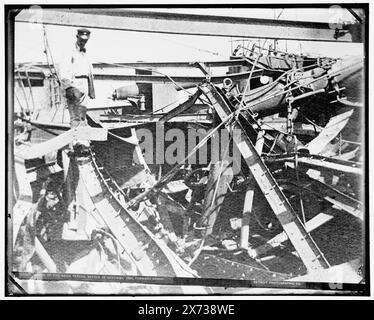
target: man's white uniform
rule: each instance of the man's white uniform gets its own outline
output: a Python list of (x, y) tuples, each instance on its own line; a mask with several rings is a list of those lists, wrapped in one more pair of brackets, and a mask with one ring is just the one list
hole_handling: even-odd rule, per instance
[(65, 93), (67, 103), (70, 117), (70, 125), (72, 129), (80, 125), (87, 125), (86, 114), (88, 104), (90, 100), (95, 98), (95, 94), (93, 82), (93, 70), (92, 65), (88, 57), (84, 46), (89, 37), (90, 32), (86, 29), (79, 29), (77, 35), (77, 40), (70, 54), (60, 64), (60, 75), (62, 87)]

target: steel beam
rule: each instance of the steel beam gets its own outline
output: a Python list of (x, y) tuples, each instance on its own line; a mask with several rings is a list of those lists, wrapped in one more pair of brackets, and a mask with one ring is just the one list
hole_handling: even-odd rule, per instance
[[(32, 22), (57, 25), (131, 31), (192, 35), (233, 37), (254, 38), (262, 38), (296, 40), (311, 41), (348, 42), (361, 42), (362, 25), (358, 24), (359, 28), (355, 28), (356, 25), (347, 25), (345, 28), (347, 32), (341, 32), (336, 40), (336, 30), (330, 27), (328, 23), (299, 21), (292, 21), (268, 19), (246, 18), (169, 13), (165, 13), (114, 8), (87, 9), (75, 8), (65, 9), (44, 9), (40, 15), (40, 10), (24, 9), (16, 16), (15, 22)], [(356, 29), (353, 37), (349, 32), (352, 29)]]

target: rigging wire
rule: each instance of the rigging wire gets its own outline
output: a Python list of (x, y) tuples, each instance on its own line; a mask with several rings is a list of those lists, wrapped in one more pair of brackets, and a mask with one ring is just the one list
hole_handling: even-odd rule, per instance
[(276, 18), (276, 20), (279, 20), (281, 15), (282, 15), (285, 9), (286, 8), (282, 8), (280, 12)]
[(225, 57), (228, 56), (221, 53), (212, 51), (206, 49), (202, 49), (202, 48), (190, 45), (185, 44), (178, 41), (167, 39), (161, 37), (157, 37), (162, 40), (177, 44), (178, 45), (186, 47), (197, 50), (197, 51), (204, 52), (211, 54), (215, 56), (220, 56)]

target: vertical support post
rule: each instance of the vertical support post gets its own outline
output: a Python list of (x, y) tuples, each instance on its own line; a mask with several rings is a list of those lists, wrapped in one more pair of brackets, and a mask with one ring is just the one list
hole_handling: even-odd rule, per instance
[(254, 190), (254, 186), (252, 182), (251, 184), (247, 189), (245, 197), (244, 204), (242, 222), (241, 232), (240, 245), (241, 248), (246, 249), (248, 248), (249, 230), (249, 226), (251, 218), (253, 208)]

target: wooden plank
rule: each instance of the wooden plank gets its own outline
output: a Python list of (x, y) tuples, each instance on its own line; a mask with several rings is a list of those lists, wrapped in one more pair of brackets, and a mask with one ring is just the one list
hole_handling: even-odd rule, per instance
[(107, 130), (100, 128), (94, 128), (87, 126), (81, 126), (69, 130), (63, 133), (56, 137), (42, 143), (30, 146), (25, 145), (15, 150), (15, 155), (23, 159), (31, 159), (38, 158), (42, 157), (47, 154), (63, 148), (64, 147), (75, 140), (80, 139), (99, 141), (105, 141), (107, 138)]
[[(326, 159), (321, 159), (309, 157), (298, 157), (298, 165), (303, 166), (307, 168), (316, 169), (323, 171), (324, 170), (332, 171), (340, 173), (346, 173), (358, 175), (363, 176), (363, 170), (360, 165), (351, 164), (347, 162), (347, 165), (337, 161), (333, 161)], [(291, 167), (294, 167), (294, 159), (292, 159), (292, 163), (290, 160), (285, 160), (284, 162)]]
[(322, 154), (324, 149), (331, 141), (337, 137), (340, 132), (341, 132), (348, 122), (353, 113), (353, 109), (333, 117), (332, 117), (316, 138), (309, 142), (306, 147), (311, 154)]
[[(300, 153), (297, 158), (298, 166), (303, 167), (314, 169), (321, 171), (344, 173), (350, 174), (363, 175), (363, 166), (361, 162), (358, 162), (323, 156), (315, 155), (307, 155)], [(270, 156), (268, 155), (265, 159), (266, 162), (271, 163), (280, 163), (282, 166), (286, 163), (288, 167), (294, 168), (295, 162), (295, 153), (290, 153), (277, 156)]]
[(81, 126), (77, 127), (74, 133), (74, 139), (79, 139), (97, 141), (106, 141), (107, 139), (107, 130), (102, 128), (95, 128), (88, 126)]

